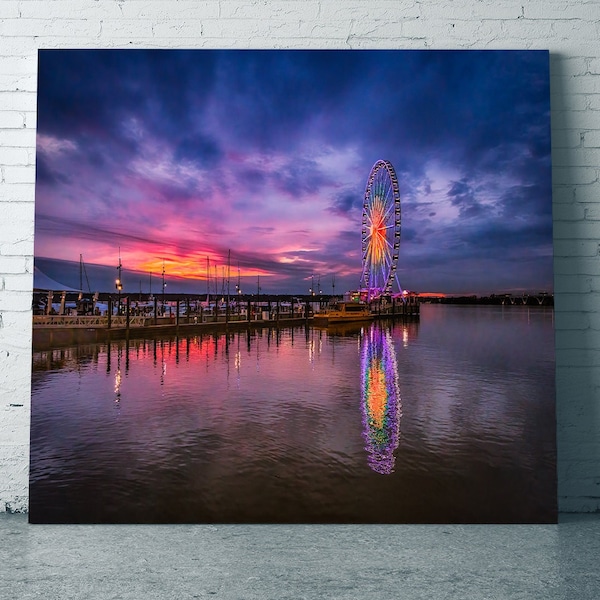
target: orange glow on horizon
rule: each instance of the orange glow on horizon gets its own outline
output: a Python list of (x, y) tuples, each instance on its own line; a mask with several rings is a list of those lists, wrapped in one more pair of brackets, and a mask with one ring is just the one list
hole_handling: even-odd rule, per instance
[[(165, 258), (164, 264), (165, 276), (185, 279), (206, 280), (207, 276), (207, 270), (206, 255), (199, 257), (173, 257)], [(135, 263), (130, 266), (135, 270), (160, 275), (163, 269), (163, 258), (151, 258)], [(209, 278), (213, 279), (215, 276), (215, 266), (217, 279), (223, 277), (223, 269), (225, 269), (225, 275), (227, 275), (227, 258), (221, 258), (220, 261), (215, 257), (209, 256)], [(256, 268), (244, 268), (240, 270), (240, 277), (270, 277), (276, 274)], [(231, 265), (229, 272), (229, 279), (237, 278), (238, 274), (237, 266)]]
[(446, 293), (436, 292), (419, 292), (417, 295), (420, 297), (426, 298), (433, 297), (440, 297), (444, 298), (448, 296)]

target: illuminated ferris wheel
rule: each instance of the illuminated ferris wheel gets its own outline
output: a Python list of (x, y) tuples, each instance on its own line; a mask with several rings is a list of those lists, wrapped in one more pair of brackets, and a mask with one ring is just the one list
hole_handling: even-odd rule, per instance
[(398, 181), (393, 165), (387, 160), (378, 160), (371, 169), (364, 196), (362, 219), (362, 273), (360, 283), (362, 289), (366, 292), (368, 301), (374, 298), (391, 293), (394, 280), (398, 283), (399, 292), (401, 291), (396, 272), (400, 245), (401, 225), (401, 208)]

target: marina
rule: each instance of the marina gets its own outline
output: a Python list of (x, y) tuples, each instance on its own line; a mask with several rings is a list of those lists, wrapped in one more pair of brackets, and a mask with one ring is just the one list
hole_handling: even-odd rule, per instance
[[(415, 319), (419, 317), (419, 305), (417, 296), (411, 296), (409, 300), (392, 299), (388, 302), (373, 302), (370, 306), (357, 302), (340, 302), (327, 296), (315, 301), (313, 297), (274, 296), (262, 301), (237, 299), (235, 303), (222, 303), (206, 301), (205, 295), (159, 303), (157, 299), (131, 302), (128, 296), (120, 309), (115, 307), (112, 297), (108, 294), (104, 310), (97, 310), (93, 303), (88, 312), (100, 314), (78, 314), (82, 302), (75, 300), (67, 301), (64, 292), (57, 307), (59, 312), (68, 312), (72, 314), (33, 314), (33, 349), (41, 349), (78, 343), (87, 343), (134, 337), (143, 337), (176, 333), (263, 327), (284, 327), (292, 325), (311, 324), (326, 326), (330, 324), (386, 318)], [(331, 307), (343, 307), (343, 312), (336, 310), (332, 311)]]

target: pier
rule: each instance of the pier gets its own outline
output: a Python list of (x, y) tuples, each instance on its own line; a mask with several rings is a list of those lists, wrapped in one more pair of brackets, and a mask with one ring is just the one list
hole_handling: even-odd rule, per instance
[[(257, 302), (250, 297), (221, 307), (214, 305), (209, 308), (204, 307), (198, 298), (171, 299), (160, 307), (157, 300), (132, 303), (129, 297), (122, 305), (115, 305), (108, 295), (108, 310), (101, 314), (49, 314), (33, 315), (33, 350), (40, 350), (77, 344), (95, 343), (122, 339), (152, 337), (166, 335), (262, 328), (274, 328), (313, 324), (315, 312), (330, 301), (330, 296), (316, 298), (312, 297), (272, 296)], [(409, 302), (391, 299), (372, 302), (370, 308), (374, 318), (419, 319), (419, 302), (414, 298)]]

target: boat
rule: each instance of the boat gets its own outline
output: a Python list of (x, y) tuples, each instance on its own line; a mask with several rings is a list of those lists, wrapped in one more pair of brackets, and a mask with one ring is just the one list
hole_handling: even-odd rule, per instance
[(314, 314), (314, 321), (318, 324), (329, 325), (369, 321), (373, 319), (374, 315), (370, 311), (369, 306), (363, 303), (353, 302), (338, 302)]

